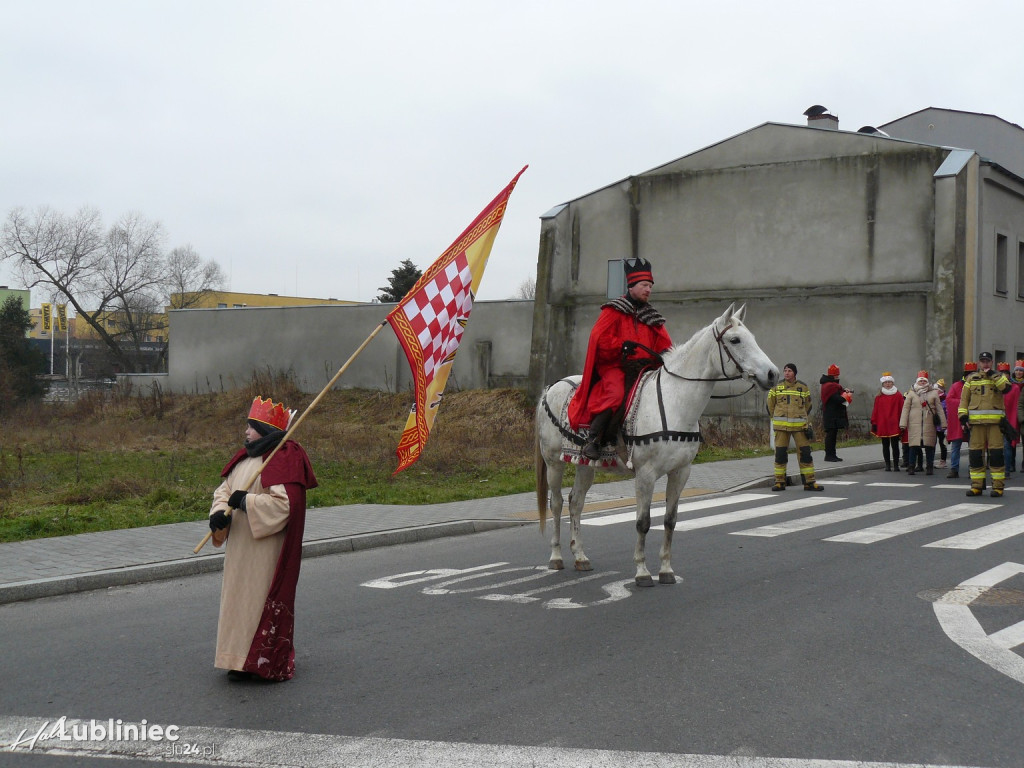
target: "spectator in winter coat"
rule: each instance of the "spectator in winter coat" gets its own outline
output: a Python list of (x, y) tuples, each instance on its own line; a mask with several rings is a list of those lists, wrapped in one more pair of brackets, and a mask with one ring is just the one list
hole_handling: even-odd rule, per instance
[(961, 448), (964, 438), (964, 434), (957, 416), (965, 380), (968, 376), (977, 371), (977, 364), (973, 362), (967, 362), (964, 366), (962, 379), (954, 382), (947, 393), (945, 401), (946, 413), (953, 416), (947, 420), (946, 435), (950, 445), (948, 479), (955, 479), (959, 477), (959, 469)]
[[(937, 443), (939, 450), (939, 458), (936, 462), (936, 467), (943, 467), (947, 466), (946, 429), (939, 428), (937, 431)], [(946, 408), (946, 399), (945, 380), (939, 377), (935, 384), (946, 420), (948, 425), (949, 419), (949, 414)]]
[(870, 419), (871, 434), (882, 439), (882, 452), (886, 471), (892, 471), (894, 463), (899, 470), (900, 446), (900, 418), (905, 399), (896, 386), (892, 374), (886, 370), (880, 378), (881, 387), (875, 398)]
[(913, 476), (923, 448), (925, 456), (925, 470), (927, 475), (933, 474), (934, 459), (937, 428), (947, 426), (937, 391), (931, 386), (927, 370), (922, 370), (905, 399), (900, 420), (900, 426), (907, 429), (908, 443), (911, 453), (908, 463), (908, 474)]
[(823, 408), (823, 425), (825, 433), (824, 444), (825, 455), (824, 460), (830, 462), (838, 462), (843, 460), (836, 455), (836, 443), (839, 430), (848, 428), (847, 407), (852, 400), (852, 392), (842, 386), (839, 382), (840, 369), (837, 365), (833, 364), (828, 367), (827, 373), (820, 378), (820, 392)]
[[(1019, 429), (1018, 413), (1021, 390), (1019, 386), (1015, 385), (1011, 377), (1011, 385), (1004, 394), (1004, 401), (1006, 418), (1015, 432)], [(1017, 439), (1012, 439), (1004, 433), (1004, 462), (1006, 475), (1010, 474), (1016, 470), (1016, 453)], [(997, 369), (1007, 375), (1011, 376), (1009, 363), (1002, 362), (997, 364)]]

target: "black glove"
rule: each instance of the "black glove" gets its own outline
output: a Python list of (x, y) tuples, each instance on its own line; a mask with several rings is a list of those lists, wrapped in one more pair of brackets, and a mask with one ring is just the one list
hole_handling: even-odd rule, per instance
[(634, 341), (624, 341), (622, 344), (622, 354), (624, 358), (628, 357), (634, 353), (638, 347), (638, 343)]
[(870, 430), (872, 434), (877, 434), (878, 429), (876, 424), (872, 423), (870, 426)]
[(968, 425), (969, 419), (968, 415), (964, 414), (959, 416), (959, 421), (961, 428), (966, 429)]
[(209, 524), (211, 531), (216, 531), (225, 529), (229, 527), (231, 523), (231, 518), (223, 510), (219, 510), (209, 517)]
[(246, 500), (247, 492), (244, 490), (235, 490), (229, 498), (228, 503), (231, 508), (246, 511)]

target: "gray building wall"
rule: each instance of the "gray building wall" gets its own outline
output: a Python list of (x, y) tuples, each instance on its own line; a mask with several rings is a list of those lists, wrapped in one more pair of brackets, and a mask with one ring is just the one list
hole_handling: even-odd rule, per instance
[[(170, 313), (170, 338), (168, 374), (160, 376), (127, 375), (118, 377), (144, 392), (157, 383), (166, 392), (201, 393), (225, 391), (248, 385), (256, 371), (289, 372), (303, 392), (319, 393), (394, 307), (394, 304), (328, 305), (275, 308), (178, 309)], [(448, 390), (510, 386), (525, 387), (529, 361), (532, 302), (528, 301), (476, 302), (449, 377)], [(374, 337), (337, 382), (337, 388), (370, 388), (395, 392), (412, 390), (412, 381), (408, 363), (393, 331), (386, 326)]]

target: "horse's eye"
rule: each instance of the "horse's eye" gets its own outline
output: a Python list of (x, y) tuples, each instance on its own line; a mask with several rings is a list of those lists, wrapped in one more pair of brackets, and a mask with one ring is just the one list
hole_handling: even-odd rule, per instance
[(742, 340), (738, 337), (734, 337), (729, 340), (731, 344), (740, 344)]

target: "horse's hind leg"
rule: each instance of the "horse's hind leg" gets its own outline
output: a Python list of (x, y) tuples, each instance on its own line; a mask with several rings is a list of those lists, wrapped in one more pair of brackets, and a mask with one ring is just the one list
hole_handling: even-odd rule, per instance
[(666, 584), (676, 583), (676, 577), (671, 566), (671, 549), (678, 508), (679, 497), (688, 479), (690, 472), (690, 464), (670, 472), (667, 477), (666, 492), (666, 513), (664, 519), (664, 537), (660, 552), (659, 583)]
[(574, 484), (569, 496), (569, 509), (571, 540), (570, 547), (574, 557), (574, 568), (579, 571), (592, 571), (592, 566), (583, 549), (581, 539), (581, 517), (587, 493), (594, 480), (595, 471), (593, 467), (585, 465), (581, 465), (576, 467), (576, 474)]
[(562, 570), (564, 566), (560, 546), (561, 516), (563, 504), (562, 483), (564, 472), (564, 463), (557, 459), (547, 464), (547, 472), (549, 487), (549, 497), (551, 512), (553, 520), (552, 532), (550, 541), (551, 551), (548, 568), (552, 570)]

